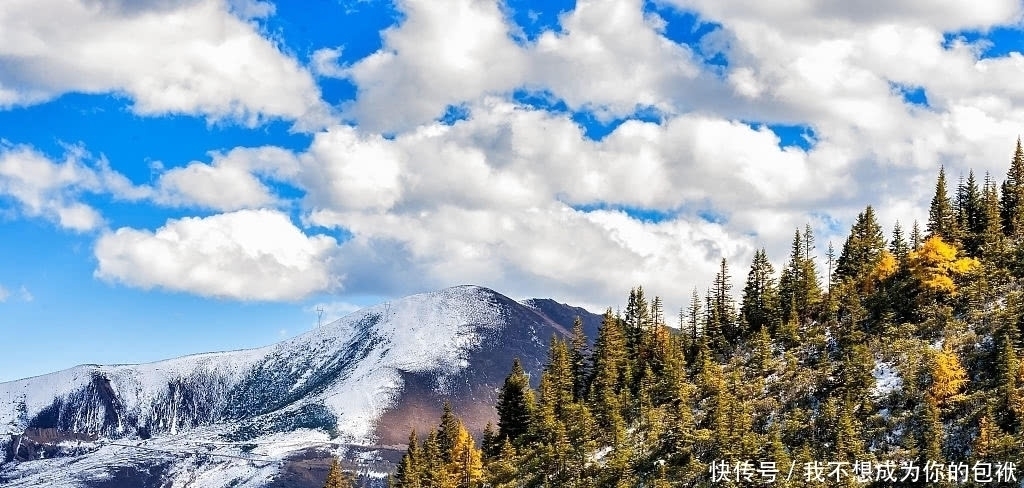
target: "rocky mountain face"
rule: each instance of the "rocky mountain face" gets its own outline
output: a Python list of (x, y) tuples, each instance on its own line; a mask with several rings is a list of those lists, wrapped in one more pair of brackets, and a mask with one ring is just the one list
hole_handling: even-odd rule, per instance
[(412, 427), (422, 432), (436, 424), (442, 402), (449, 399), (471, 429), (477, 432), (497, 417), (492, 404), (515, 356), (537, 379), (552, 335), (568, 336), (574, 317), (581, 316), (589, 337), (594, 337), (601, 317), (545, 298), (518, 302), (486, 288), (462, 286), (404, 298), (367, 308), (299, 336), (265, 348), (195, 355), (142, 365), (84, 366), (0, 385), (0, 486), (114, 487), (121, 486), (259, 487), (319, 486), (330, 454), (339, 454), (363, 474), (368, 485), (379, 484), (401, 452)]

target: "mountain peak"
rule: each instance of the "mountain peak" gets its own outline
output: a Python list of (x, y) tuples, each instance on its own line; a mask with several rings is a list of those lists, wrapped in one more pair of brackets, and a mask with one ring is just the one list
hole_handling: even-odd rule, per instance
[[(527, 370), (538, 374), (547, 356), (548, 341), (554, 335), (565, 335), (580, 312), (589, 328), (595, 330), (600, 318), (554, 301), (534, 300), (529, 307), (488, 288), (475, 285), (460, 285), (383, 302), (357, 311), (291, 339), (259, 349), (193, 355), (140, 365), (82, 366), (44, 376), (0, 384), (0, 426), (19, 435), (0, 441), (0, 452), (7, 452), (7, 459), (22, 459), (27, 445), (59, 458), (62, 452), (60, 440), (116, 439), (174, 444), (185, 431), (190, 442), (211, 443), (230, 453), (247, 445), (265, 446), (282, 460), (293, 453), (329, 442), (355, 445), (404, 443), (411, 428), (426, 429), (435, 423), (443, 400), (451, 400), (469, 427), (478, 433), (497, 416), (492, 405), (514, 357), (519, 358)], [(89, 465), (102, 464), (105, 448), (92, 443)], [(282, 437), (296, 437), (308, 440), (275, 447)], [(0, 480), (13, 477), (0, 468)], [(75, 476), (88, 478), (89, 473), (77, 470)], [(131, 460), (121, 457), (116, 463), (131, 464)], [(89, 485), (69, 480), (68, 485)]]

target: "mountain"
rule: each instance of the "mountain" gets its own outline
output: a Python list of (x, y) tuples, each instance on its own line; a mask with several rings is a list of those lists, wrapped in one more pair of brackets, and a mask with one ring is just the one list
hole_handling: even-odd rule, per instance
[(0, 384), (0, 451), (5, 455), (0, 470), (0, 486), (141, 487), (187, 486), (194, 487), (320, 486), (330, 452), (343, 453), (349, 465), (379, 479), (391, 468), (413, 427), (422, 432), (436, 424), (442, 402), (448, 399), (475, 433), (497, 417), (492, 404), (515, 356), (536, 379), (546, 357), (549, 340), (555, 335), (568, 336), (574, 316), (581, 316), (589, 337), (594, 337), (601, 317), (545, 298), (518, 302), (484, 287), (461, 286), (403, 298), (364, 309), (293, 338), (265, 348), (194, 355), (142, 365), (85, 365), (52, 374)]

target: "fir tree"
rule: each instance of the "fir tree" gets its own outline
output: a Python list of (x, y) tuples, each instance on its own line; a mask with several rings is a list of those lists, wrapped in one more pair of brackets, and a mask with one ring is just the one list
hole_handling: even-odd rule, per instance
[(867, 277), (868, 272), (874, 268), (886, 247), (881, 228), (877, 221), (872, 207), (868, 206), (858, 217), (845, 243), (838, 259), (835, 272), (837, 280), (851, 279), (856, 281), (860, 281)]
[(422, 473), (420, 467), (421, 462), (417, 435), (414, 428), (409, 437), (407, 450), (396, 468), (396, 472), (390, 484), (391, 488), (421, 488), (421, 481)]
[(755, 253), (743, 292), (740, 313), (750, 330), (746, 334), (764, 328), (768, 330), (775, 330), (778, 304), (778, 295), (773, 274), (774, 270), (767, 257), (765, 250), (761, 249)]
[(898, 220), (894, 225), (892, 236), (889, 249), (895, 258), (901, 263), (905, 261), (910, 251), (910, 248), (904, 238), (902, 228)]
[(934, 236), (939, 236), (948, 241), (952, 242), (956, 235), (955, 227), (956, 217), (953, 211), (952, 205), (947, 192), (946, 180), (944, 168), (941, 168), (936, 182), (935, 192), (929, 210), (929, 217), (926, 229), (929, 237)]
[(713, 290), (713, 301), (714, 316), (717, 321), (717, 326), (727, 343), (732, 343), (739, 337), (739, 331), (737, 330), (733, 298), (731, 294), (732, 289), (731, 278), (728, 269), (727, 259), (723, 258), (720, 263), (719, 271), (716, 275)]
[(443, 462), (448, 463), (453, 462), (451, 457), (454, 450), (454, 446), (457, 440), (460, 423), (453, 410), (451, 403), (446, 400), (443, 404), (443, 411), (437, 433), (437, 439)]
[(980, 255), (985, 240), (985, 210), (983, 204), (983, 199), (972, 169), (960, 192), (961, 194), (960, 222), (959, 226), (962, 231), (962, 240), (965, 252), (970, 256), (976, 257)]
[(701, 303), (697, 288), (695, 286), (692, 292), (690, 304), (687, 310), (689, 332), (691, 339), (691, 344), (696, 345), (698, 340), (699, 330), (700, 324), (703, 320)]
[(592, 399), (595, 405), (595, 411), (598, 421), (608, 434), (612, 436), (618, 435), (618, 430), (625, 428), (621, 414), (621, 405), (618, 395), (628, 383), (630, 377), (628, 360), (626, 356), (625, 339), (622, 327), (609, 308), (605, 313), (598, 336), (593, 357), (594, 373), (591, 391)]
[(583, 327), (582, 319), (578, 316), (576, 316), (573, 323), (572, 334), (570, 342), (571, 348), (569, 357), (572, 370), (573, 386), (573, 398), (578, 401), (584, 399), (588, 386), (588, 380), (590, 376), (588, 342)]
[(340, 464), (337, 458), (333, 458), (331, 466), (323, 488), (349, 488), (352, 484), (346, 484)]
[(916, 219), (913, 223), (910, 239), (911, 250), (915, 250), (919, 249), (923, 242), (923, 238), (917, 221)]
[(482, 436), (481, 445), (484, 456), (487, 459), (491, 459), (499, 455), (502, 444), (495, 426), (490, 420), (486, 425)]
[(1001, 218), (1003, 226), (1004, 235), (1011, 238), (1018, 237), (1024, 230), (1024, 151), (1019, 137), (1007, 176), (1002, 185), (1001, 204)]
[(982, 254), (989, 257), (997, 255), (1002, 251), (1003, 233), (1002, 218), (1000, 212), (1000, 207), (998, 191), (996, 184), (991, 180), (990, 175), (986, 173), (982, 195), (983, 221), (984, 228), (982, 242)]
[(534, 395), (525, 372), (518, 358), (513, 361), (512, 371), (506, 378), (499, 393), (497, 406), (498, 416), (498, 438), (503, 442), (506, 438), (514, 444), (522, 441), (524, 436), (530, 429), (530, 420), (533, 415), (534, 405)]

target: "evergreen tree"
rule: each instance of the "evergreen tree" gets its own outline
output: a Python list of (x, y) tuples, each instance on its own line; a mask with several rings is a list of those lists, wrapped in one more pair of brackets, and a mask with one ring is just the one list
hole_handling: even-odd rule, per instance
[(720, 263), (719, 271), (716, 275), (713, 290), (713, 299), (714, 317), (716, 317), (718, 330), (722, 332), (723, 337), (727, 343), (733, 343), (737, 340), (739, 333), (737, 326), (735, 314), (734, 303), (731, 293), (732, 289), (731, 278), (729, 274), (727, 260), (723, 257)]
[(740, 313), (749, 328), (746, 335), (763, 328), (767, 330), (774, 330), (776, 326), (778, 303), (778, 295), (773, 274), (774, 270), (767, 257), (765, 250), (763, 248), (755, 253), (743, 292)]
[(323, 488), (348, 488), (352, 485), (346, 483), (340, 464), (337, 458), (333, 458), (331, 466)]
[(1007, 176), (1002, 185), (1001, 204), (1001, 218), (1003, 226), (1004, 235), (1013, 238), (1018, 237), (1024, 230), (1024, 151), (1022, 147), (1020, 138), (1018, 138), (1015, 151)]
[(797, 312), (797, 296), (800, 288), (799, 281), (802, 276), (800, 272), (804, 249), (803, 238), (798, 228), (794, 236), (791, 246), (790, 259), (786, 266), (782, 271), (779, 284), (779, 308), (780, 318), (782, 322), (788, 322), (792, 320), (796, 320)]
[(692, 292), (690, 305), (687, 310), (688, 324), (691, 340), (691, 344), (696, 345), (698, 341), (700, 323), (703, 321), (701, 303), (697, 288), (695, 286)]
[(961, 206), (959, 210), (960, 220), (959, 227), (962, 231), (962, 241), (965, 252), (970, 256), (976, 257), (980, 255), (985, 240), (985, 210), (983, 204), (983, 199), (972, 169), (960, 192)]
[(534, 406), (534, 395), (527, 376), (518, 358), (513, 361), (512, 371), (506, 378), (499, 393), (497, 406), (498, 416), (498, 438), (503, 442), (506, 438), (514, 444), (521, 442), (524, 436), (530, 429), (530, 420), (533, 414)]
[(795, 298), (795, 307), (798, 318), (803, 321), (809, 320), (815, 306), (820, 302), (821, 292), (813, 253), (814, 245), (814, 238), (810, 225), (807, 224), (803, 236), (804, 255), (799, 262), (798, 270), (797, 291)]
[(487, 459), (492, 459), (499, 455), (503, 443), (500, 439), (495, 426), (492, 422), (488, 422), (482, 435), (481, 445), (484, 457)]
[(409, 437), (407, 451), (399, 463), (390, 484), (391, 488), (422, 488), (421, 479), (423, 475), (420, 468), (421, 461), (417, 435), (414, 428)]
[(939, 236), (952, 243), (956, 237), (957, 233), (955, 229), (956, 223), (956, 218), (947, 191), (946, 180), (944, 168), (941, 168), (936, 182), (935, 192), (929, 210), (929, 217), (926, 229), (929, 237), (934, 236)]
[(892, 237), (890, 244), (889, 250), (898, 261), (904, 263), (910, 251), (910, 248), (904, 238), (902, 228), (899, 222), (897, 221), (894, 226)]
[(837, 262), (835, 275), (838, 281), (849, 279), (860, 281), (867, 277), (869, 272), (874, 268), (886, 247), (881, 228), (877, 221), (872, 207), (868, 206), (863, 212), (859, 214), (850, 234), (847, 238)]
[(915, 250), (919, 249), (923, 242), (923, 238), (917, 221), (916, 219), (913, 223), (911, 235), (910, 240), (911, 250)]
[(569, 358), (572, 370), (573, 386), (573, 398), (578, 401), (584, 399), (588, 386), (588, 380), (590, 375), (589, 360), (589, 350), (587, 337), (584, 331), (582, 319), (578, 316), (576, 316), (573, 323), (570, 354)]
[(983, 222), (984, 228), (982, 242), (982, 254), (990, 257), (998, 254), (1002, 251), (1003, 233), (1002, 218), (1000, 212), (1000, 207), (998, 191), (996, 184), (991, 180), (990, 175), (986, 173), (984, 186), (982, 194)]
[(625, 429), (621, 413), (622, 406), (618, 395), (629, 382), (631, 375), (629, 371), (629, 363), (626, 356), (625, 339), (623, 329), (609, 308), (605, 313), (598, 335), (593, 357), (594, 371), (591, 393), (598, 422), (610, 436), (616, 436)]
[(446, 400), (443, 404), (443, 411), (437, 433), (437, 440), (442, 457), (443, 462), (448, 463), (452, 462), (452, 455), (461, 424), (459, 420), (455, 415), (452, 406), (450, 402)]

